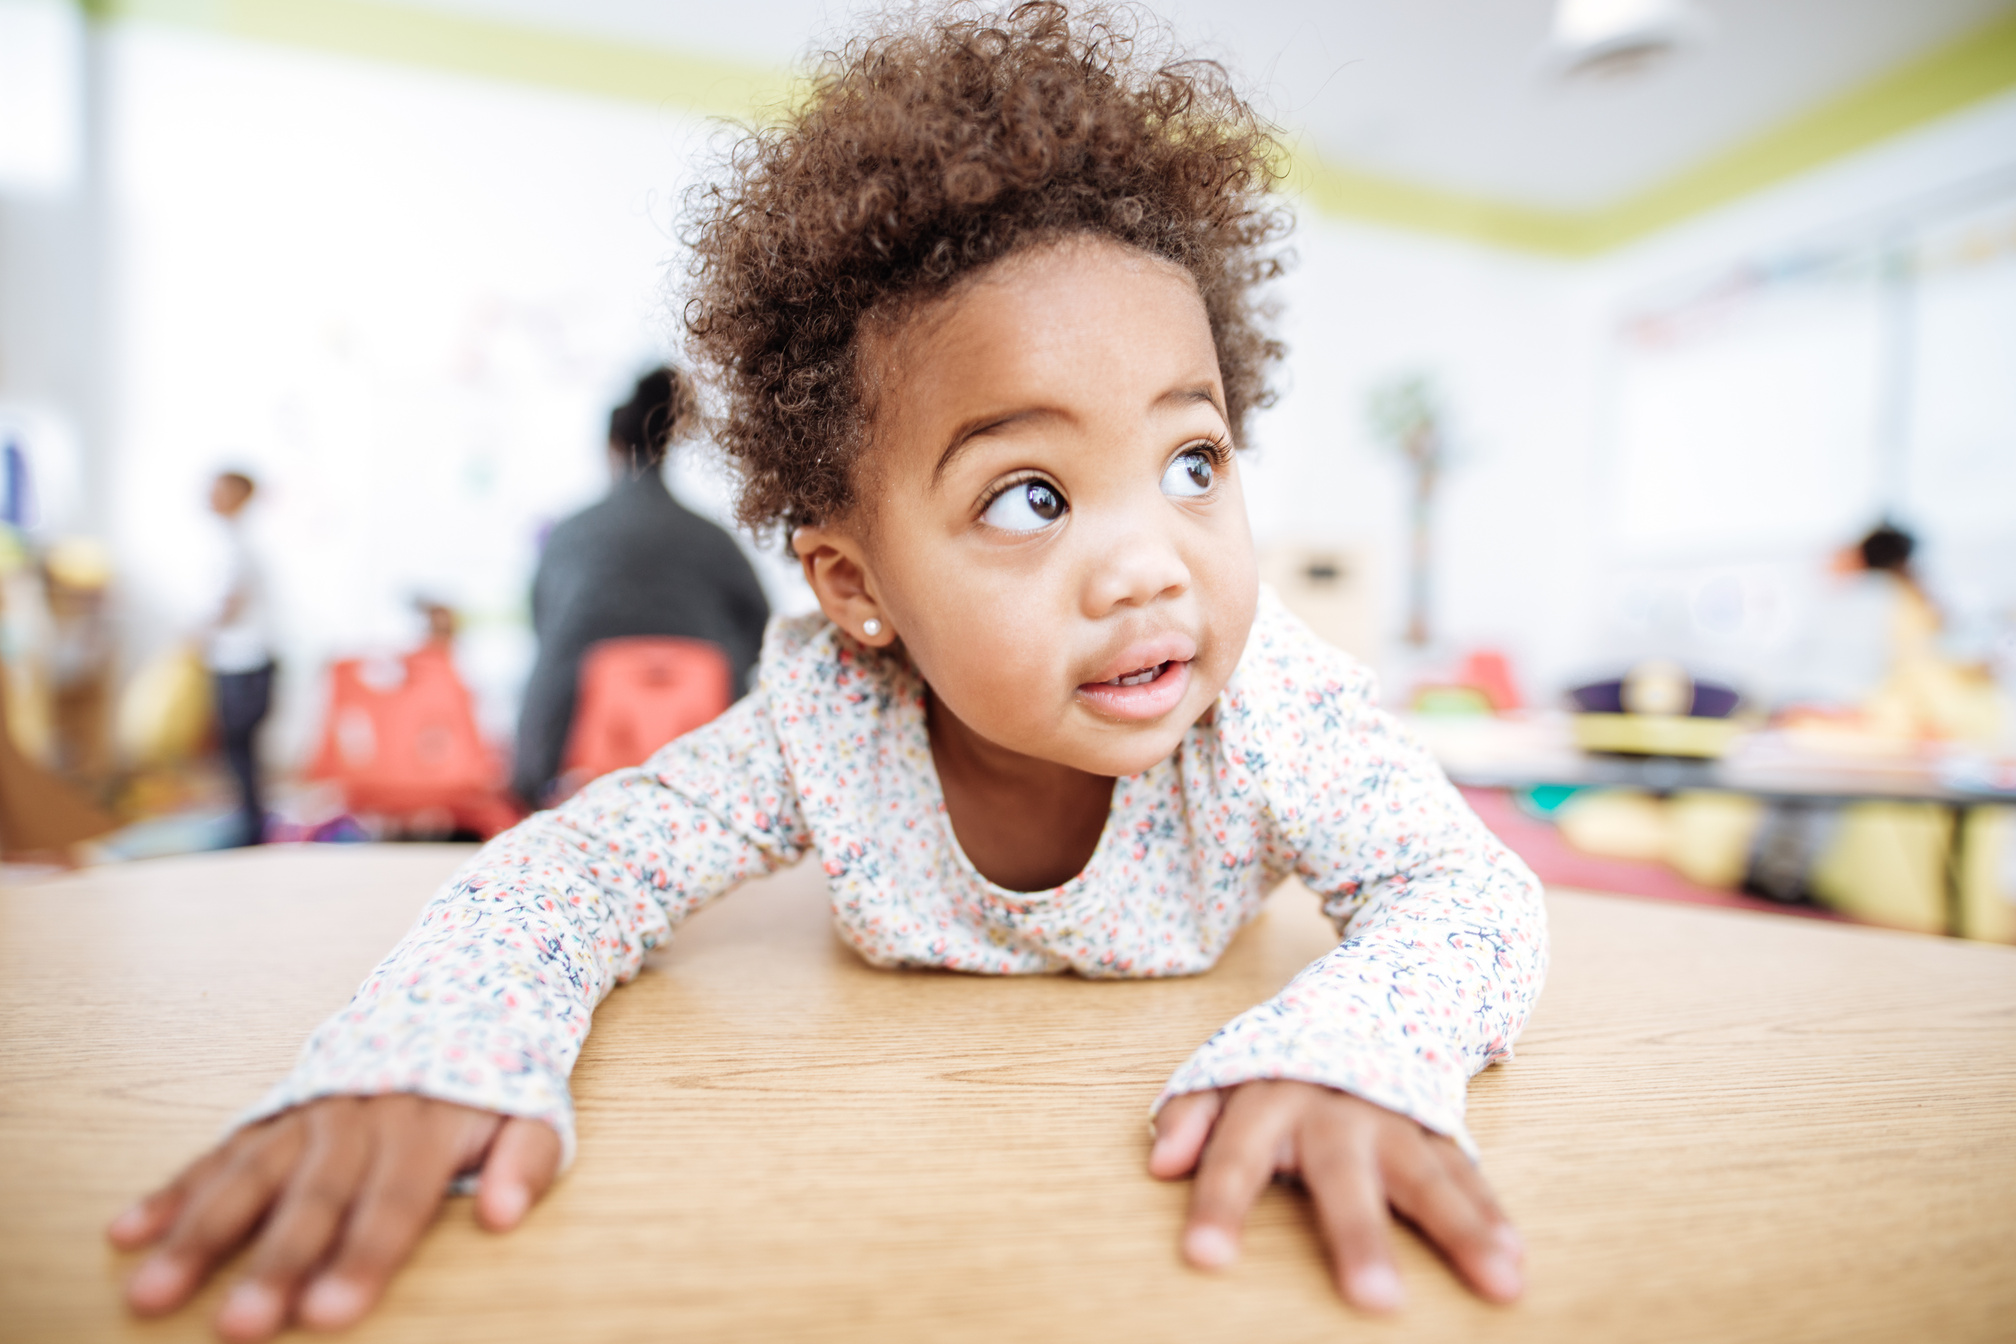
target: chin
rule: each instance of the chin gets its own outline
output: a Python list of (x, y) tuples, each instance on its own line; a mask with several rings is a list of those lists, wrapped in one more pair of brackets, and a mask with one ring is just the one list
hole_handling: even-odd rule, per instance
[(1138, 775), (1174, 754), (1188, 728), (1201, 713), (1185, 718), (1172, 713), (1166, 721), (1148, 725), (1129, 725), (1119, 729), (1107, 724), (1107, 729), (1085, 754), (1087, 758), (1070, 762), (1075, 767), (1097, 775), (1123, 777)]

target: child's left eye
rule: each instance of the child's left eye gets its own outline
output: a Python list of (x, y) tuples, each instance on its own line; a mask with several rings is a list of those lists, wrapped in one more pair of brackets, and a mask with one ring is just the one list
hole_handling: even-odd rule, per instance
[(1177, 497), (1197, 497), (1208, 493), (1215, 482), (1215, 468), (1208, 453), (1198, 450), (1181, 454), (1171, 462), (1162, 479), (1161, 488), (1166, 495)]

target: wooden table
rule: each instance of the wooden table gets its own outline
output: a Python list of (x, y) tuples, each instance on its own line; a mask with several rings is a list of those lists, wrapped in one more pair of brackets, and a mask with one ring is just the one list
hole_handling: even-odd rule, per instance
[[(457, 1199), (358, 1341), (831, 1340), (1786, 1340), (2007, 1339), (2016, 1334), (2016, 949), (1567, 892), (1553, 894), (1555, 971), (1517, 1058), (1472, 1085), (1472, 1118), (1489, 1173), (1530, 1242), (1528, 1299), (1510, 1310), (1476, 1303), (1411, 1239), (1401, 1249), (1413, 1305), (1392, 1322), (1357, 1319), (1331, 1292), (1300, 1195), (1279, 1187), (1262, 1199), (1241, 1265), (1219, 1277), (1185, 1270), (1174, 1250), (1186, 1190), (1145, 1176), (1145, 1109), (1164, 1077), (1208, 1031), (1279, 985), (1329, 938), (1306, 892), (1286, 888), (1208, 977), (1116, 984), (873, 971), (830, 935), (821, 881), (809, 865), (744, 890), (698, 916), (642, 977), (605, 1004), (578, 1071), (579, 1163), (518, 1234), (491, 1238)], [(137, 863), (0, 892), (0, 1339), (201, 1339), (218, 1293), (166, 1323), (128, 1321), (115, 1293), (126, 1264), (99, 1232), (123, 1201), (178, 1166), (286, 1066), (306, 1031), (348, 993), (465, 850), (416, 846), (296, 848)]]

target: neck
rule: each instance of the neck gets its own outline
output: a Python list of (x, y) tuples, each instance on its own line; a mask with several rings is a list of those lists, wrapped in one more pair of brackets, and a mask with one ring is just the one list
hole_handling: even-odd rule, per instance
[(927, 720), (934, 761), (955, 835), (975, 867), (988, 879), (1013, 891), (1039, 891), (1058, 886), (1082, 870), (1095, 850), (1110, 809), (1113, 779), (1012, 751), (973, 731), (934, 695), (929, 698)]

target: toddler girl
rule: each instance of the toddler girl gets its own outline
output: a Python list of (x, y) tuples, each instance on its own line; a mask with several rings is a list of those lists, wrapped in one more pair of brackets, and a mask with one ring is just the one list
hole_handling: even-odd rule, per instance
[(1206, 1268), (1231, 1261), (1247, 1206), (1278, 1171), (1310, 1188), (1342, 1292), (1367, 1310), (1397, 1306), (1388, 1207), (1419, 1225), (1479, 1293), (1503, 1301), (1520, 1292), (1518, 1243), (1473, 1166), (1462, 1121), (1467, 1077), (1508, 1053), (1540, 986), (1546, 956), (1540, 889), (1374, 701), (1370, 677), (1258, 589), (1235, 448), (1278, 349), (1262, 331), (1253, 297), (1283, 223), (1265, 201), (1276, 147), (1213, 66), (1146, 60), (1108, 18), (1035, 3), (998, 20), (944, 13), (834, 57), (796, 112), (738, 145), (720, 181), (692, 202), (693, 277), (684, 310), (692, 351), (722, 399), (718, 439), (741, 467), (744, 522), (787, 529), (822, 613), (770, 626), (756, 691), (714, 722), (496, 839), (469, 863), (232, 1137), (113, 1225), (120, 1245), (159, 1244), (128, 1286), (139, 1311), (170, 1310), (256, 1226), (259, 1240), (218, 1321), (228, 1339), (264, 1339), (291, 1319), (332, 1328), (366, 1312), (460, 1171), (478, 1172), (478, 1217), (494, 1230), (514, 1226), (563, 1164), (574, 1134), (567, 1081), (597, 1003), (692, 911), (746, 879), (803, 860), (822, 865), (839, 931), (869, 962), (999, 974), (1184, 975), (1206, 972), (1280, 879), (1299, 874), (1342, 930), (1343, 943), (1196, 1049), (1157, 1099), (1153, 1174), (1197, 1177), (1182, 1252)]

